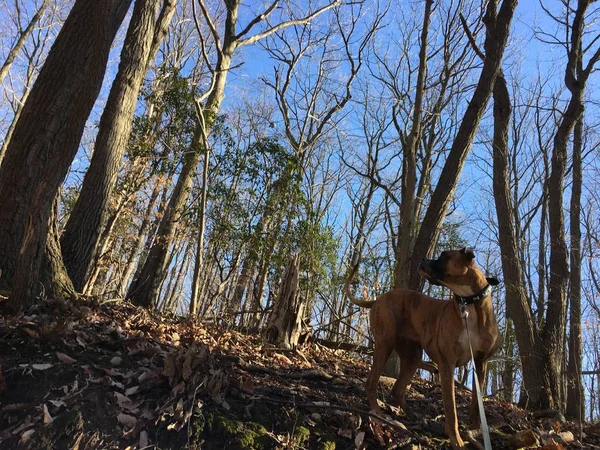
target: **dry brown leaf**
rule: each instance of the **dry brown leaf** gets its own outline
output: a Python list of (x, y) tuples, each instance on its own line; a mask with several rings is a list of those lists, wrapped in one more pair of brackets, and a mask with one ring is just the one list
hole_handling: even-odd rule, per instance
[(117, 420), (123, 425), (128, 428), (134, 428), (137, 423), (137, 418), (134, 416), (122, 413), (121, 413), (117, 416)]
[(43, 404), (42, 407), (42, 419), (44, 424), (47, 425), (51, 424), (53, 421), (53, 419), (49, 413), (48, 409), (46, 404)]
[(35, 432), (35, 430), (31, 429), (23, 432), (21, 435), (19, 443), (22, 445), (27, 443), (31, 437)]
[(135, 394), (139, 390), (139, 386), (134, 386), (125, 390), (125, 395), (128, 396)]
[(545, 443), (546, 444), (539, 449), (542, 450), (564, 450), (564, 447), (560, 444), (556, 442), (551, 438)]
[(131, 409), (132, 402), (129, 398), (122, 394), (117, 392), (114, 393), (118, 404), (121, 409)]
[(375, 437), (380, 444), (381, 446), (385, 446), (386, 444), (384, 437), (384, 433), (382, 427), (380, 423), (371, 417), (369, 417), (369, 428), (374, 437)]
[(76, 360), (69, 356), (65, 354), (60, 352), (56, 352), (56, 355), (58, 359), (62, 362), (66, 364), (73, 364), (77, 362)]
[(252, 395), (254, 394), (255, 386), (253, 381), (252, 378), (248, 377), (244, 377), (240, 385), (241, 390), (246, 393)]
[(183, 365), (183, 369), (182, 376), (183, 374), (183, 379), (187, 381), (193, 372), (193, 366), (192, 368), (193, 361), (196, 351), (196, 343), (192, 343), (187, 352), (185, 358)]
[(364, 440), (366, 433), (361, 431), (362, 432), (357, 433), (357, 434), (354, 441), (355, 445), (355, 449), (358, 450), (362, 448)]
[(169, 384), (172, 385), (174, 380), (176, 371), (175, 362), (173, 355), (169, 354), (165, 357), (164, 369), (162, 374), (169, 379)]
[[(43, 363), (45, 364), (31, 364), (31, 366), (33, 369), (42, 371), (47, 370), (53, 367), (53, 364), (47, 363)], [(28, 365), (24, 365), (25, 367)]]
[(139, 448), (142, 449), (147, 448), (149, 445), (149, 440), (148, 433), (146, 430), (142, 430), (140, 433), (139, 440)]

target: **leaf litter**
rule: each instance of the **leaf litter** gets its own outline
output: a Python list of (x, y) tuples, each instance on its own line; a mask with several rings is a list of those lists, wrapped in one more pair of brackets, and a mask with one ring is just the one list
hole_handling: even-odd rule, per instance
[[(214, 323), (204, 324), (173, 316), (161, 316), (123, 302), (102, 303), (92, 300), (70, 301), (55, 299), (38, 304), (19, 317), (6, 316), (0, 331), (0, 449), (25, 448), (115, 449), (239, 448), (258, 449), (300, 448), (313, 449), (353, 448), (358, 449), (451, 449), (444, 432), (441, 393), (436, 382), (415, 379), (406, 399), (412, 414), (407, 415), (392, 405), (384, 405), (384, 417), (377, 417), (367, 410), (363, 384), (371, 366), (356, 354), (326, 348), (313, 342), (291, 351), (268, 345), (259, 334), (243, 334)], [(547, 450), (570, 448), (600, 448), (600, 425), (590, 425), (581, 429), (559, 417), (535, 416), (510, 404), (486, 398), (486, 411), (492, 430), (493, 448), (529, 448)], [(471, 392), (457, 388), (457, 406), (463, 435), (473, 448), (480, 448), (481, 437), (466, 430)], [(388, 398), (393, 380), (381, 383), (379, 399)]]

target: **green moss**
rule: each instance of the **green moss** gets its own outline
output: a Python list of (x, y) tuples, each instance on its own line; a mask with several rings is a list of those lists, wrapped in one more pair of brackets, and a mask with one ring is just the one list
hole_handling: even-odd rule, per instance
[(243, 430), (243, 423), (237, 420), (233, 419), (223, 416), (217, 416), (215, 426), (215, 431), (225, 434), (234, 435)]
[(264, 435), (268, 434), (268, 432), (266, 428), (262, 425), (258, 423), (254, 422), (249, 422), (245, 424), (246, 428), (260, 435)]
[(319, 450), (335, 450), (336, 448), (336, 443), (333, 441), (321, 441), (319, 444)]
[(251, 450), (258, 449), (263, 449), (262, 445), (256, 445), (259, 435), (251, 430), (245, 430), (240, 434), (238, 443), (241, 450), (245, 450), (247, 449)]
[(295, 430), (293, 439), (296, 446), (301, 446), (310, 436), (310, 430), (307, 428), (303, 426), (298, 426)]

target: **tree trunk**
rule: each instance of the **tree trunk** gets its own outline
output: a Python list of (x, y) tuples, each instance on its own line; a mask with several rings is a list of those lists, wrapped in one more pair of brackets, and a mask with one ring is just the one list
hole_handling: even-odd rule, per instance
[(302, 327), (302, 321), (305, 305), (300, 295), (298, 295), (299, 281), (299, 264), (300, 258), (297, 254), (290, 262), (283, 277), (278, 296), (273, 306), (273, 310), (269, 319), (265, 334), (269, 342), (285, 348), (294, 348), (298, 343)]
[(423, 258), (430, 253), (435, 245), (435, 236), (442, 224), (449, 204), (453, 197), (464, 164), (485, 109), (492, 92), (497, 74), (500, 67), (509, 34), (512, 17), (518, 0), (504, 0), (497, 13), (497, 0), (488, 1), (486, 15), (484, 19), (486, 24), (485, 59), (477, 85), (463, 117), (462, 121), (441, 173), (415, 242), (414, 249), (411, 260), (410, 279), (409, 288), (419, 288), (422, 284), (422, 280), (418, 272), (418, 266)]
[[(194, 266), (192, 281), (192, 286), (189, 315), (196, 318), (198, 310), (198, 305), (200, 294), (201, 271), (203, 270), (204, 252), (205, 225), (206, 221), (206, 212), (208, 189), (208, 175), (210, 159), (210, 150), (207, 146), (205, 150), (205, 154), (203, 171), (201, 196), (200, 203), (198, 235), (196, 249), (196, 260)], [(206, 145), (206, 139), (204, 139)]]
[(49, 0), (43, 0), (43, 1), (39, 8), (30, 20), (26, 28), (22, 31), (15, 44), (9, 52), (4, 62), (0, 68), (0, 83), (1, 85), (13, 62), (25, 44), (27, 39), (34, 29), (41, 17), (49, 2)]
[(581, 290), (581, 218), (580, 214), (581, 206), (582, 183), (583, 179), (582, 164), (583, 114), (575, 126), (573, 148), (573, 179), (570, 206), (570, 238), (571, 248), (570, 261), (571, 265), (570, 282), (570, 296), (569, 337), (567, 377), (567, 400), (566, 413), (568, 417), (579, 422), (583, 421), (585, 417), (585, 401), (581, 369), (582, 365)]
[(595, 55), (583, 71), (582, 64), (582, 44), (585, 14), (590, 0), (579, 0), (573, 20), (570, 46), (565, 74), (565, 83), (571, 94), (571, 98), (558, 126), (554, 139), (549, 184), (549, 203), (548, 207), (550, 247), (548, 305), (542, 337), (547, 351), (547, 367), (551, 375), (552, 408), (563, 410), (564, 404), (564, 397), (561, 385), (563, 375), (565, 344), (565, 333), (567, 321), (567, 292), (569, 277), (569, 255), (565, 237), (565, 224), (563, 204), (564, 179), (568, 157), (568, 146), (570, 137), (576, 123), (580, 119), (583, 112), (583, 99), (586, 82), (599, 55)]
[(416, 201), (415, 196), (415, 191), (417, 184), (417, 147), (421, 138), (422, 106), (425, 87), (425, 81), (427, 69), (427, 55), (429, 26), (433, 0), (426, 0), (420, 46), (420, 52), (414, 108), (411, 129), (403, 153), (401, 202), (400, 221), (397, 241), (398, 245), (394, 278), (394, 288), (405, 288), (409, 286), (411, 261), (416, 230), (415, 221), (417, 220), (415, 208)]
[[(175, 226), (181, 218), (188, 199), (194, 176), (200, 159), (203, 154), (201, 146), (203, 142), (203, 137), (209, 130), (223, 99), (226, 77), (231, 64), (231, 57), (235, 48), (235, 42), (225, 48), (215, 72), (215, 81), (213, 89), (207, 100), (203, 119), (205, 123), (197, 123), (192, 143), (192, 147), (185, 157), (182, 169), (165, 212), (158, 229), (156, 238), (137, 279), (133, 281), (128, 291), (127, 297), (135, 304), (147, 307), (153, 307), (157, 302), (159, 293), (157, 289), (165, 275), (165, 262), (168, 249), (172, 242)], [(232, 40), (235, 35), (235, 23), (229, 23), (232, 19), (228, 17), (228, 27), (233, 26), (233, 36), (226, 35)]]
[(156, 16), (158, 8), (162, 0), (136, 0), (123, 48), (118, 72), (111, 89), (99, 126), (91, 162), (83, 181), (81, 191), (68, 220), (61, 241), (63, 254), (68, 271), (77, 290), (82, 291), (100, 237), (100, 233), (107, 218), (109, 200), (116, 184), (119, 168), (126, 150), (136, 104), (143, 79), (166, 33), (175, 9), (176, 0), (165, 0), (157, 20)]
[(91, 0), (77, 0), (53, 45), (34, 85), (17, 124), (0, 170), (0, 209), (3, 213), (3, 219), (0, 223), (0, 269), (7, 280), (14, 279), (11, 301), (16, 305), (29, 305), (39, 292), (39, 271), (43, 260), (53, 203), (60, 186), (77, 151), (86, 121), (101, 87), (110, 49), (115, 35), (127, 11), (131, 0), (109, 0), (102, 2)]
[(494, 92), (493, 182), (493, 189), (497, 215), (502, 267), (506, 292), (506, 314), (513, 323), (520, 354), (524, 386), (529, 398), (530, 405), (534, 408), (548, 406), (548, 380), (541, 376), (545, 373), (543, 369), (544, 354), (535, 319), (528, 300), (519, 257), (517, 238), (514, 232), (515, 220), (509, 186), (508, 157), (508, 133), (511, 111), (510, 98), (503, 75), (499, 74), (495, 81)]

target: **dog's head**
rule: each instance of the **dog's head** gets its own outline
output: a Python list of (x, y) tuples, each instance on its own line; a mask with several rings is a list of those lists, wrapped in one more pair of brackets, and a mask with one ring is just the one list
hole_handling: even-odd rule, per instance
[(475, 256), (472, 249), (463, 248), (459, 250), (450, 250), (442, 252), (438, 259), (433, 260), (423, 259), (419, 267), (419, 273), (432, 284), (442, 286), (446, 286), (456, 294), (465, 297), (477, 294), (485, 285), (489, 284), (494, 286), (500, 283), (496, 278), (486, 277), (484, 275), (475, 263)]

